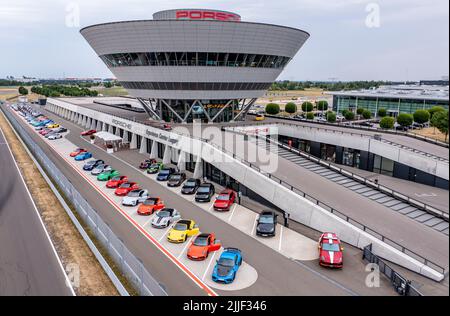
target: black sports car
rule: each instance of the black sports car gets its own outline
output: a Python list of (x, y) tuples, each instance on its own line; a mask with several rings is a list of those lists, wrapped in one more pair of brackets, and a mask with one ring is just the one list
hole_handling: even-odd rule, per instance
[(102, 160), (90, 160), (83, 166), (83, 170), (90, 171), (91, 171), (98, 166), (104, 164), (104, 161)]
[(186, 195), (190, 195), (195, 194), (197, 190), (201, 183), (199, 179), (189, 178), (184, 184), (181, 190), (181, 193)]
[(195, 200), (197, 202), (210, 202), (215, 193), (215, 188), (213, 184), (209, 183), (202, 183), (198, 188), (196, 193)]
[(186, 174), (184, 173), (173, 173), (175, 174), (171, 174), (168, 179), (167, 186), (172, 187), (179, 187), (186, 179)]
[(263, 211), (259, 216), (257, 220), (256, 233), (258, 236), (269, 237), (274, 237), (276, 233), (277, 216), (279, 216), (272, 211)]

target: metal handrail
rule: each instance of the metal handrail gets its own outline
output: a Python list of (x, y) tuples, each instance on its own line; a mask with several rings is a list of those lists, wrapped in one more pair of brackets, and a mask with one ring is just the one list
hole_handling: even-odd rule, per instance
[(347, 124), (337, 123), (321, 122), (304, 119), (300, 119), (287, 117), (283, 117), (271, 115), (265, 115), (268, 117), (284, 120), (297, 121), (303, 122), (320, 125), (324, 125), (352, 129), (370, 131), (377, 132), (381, 132), (387, 134), (400, 135), (416, 139), (437, 145), (442, 147), (449, 148), (449, 143), (440, 141), (436, 139), (414, 133), (410, 132), (395, 131), (378, 128), (371, 127), (357, 126)]
[[(336, 166), (322, 159), (316, 157), (308, 153), (306, 153), (298, 149), (295, 149), (285, 144), (283, 144), (272, 139), (267, 139), (276, 145), (306, 158), (311, 161), (318, 163), (322, 165), (358, 182), (371, 187), (377, 190), (421, 209), (448, 222), (449, 220), (449, 214), (430, 205), (416, 200), (395, 190), (385, 186), (376, 183), (366, 178), (344, 169)], [(258, 136), (254, 136), (258, 139), (261, 138)]]

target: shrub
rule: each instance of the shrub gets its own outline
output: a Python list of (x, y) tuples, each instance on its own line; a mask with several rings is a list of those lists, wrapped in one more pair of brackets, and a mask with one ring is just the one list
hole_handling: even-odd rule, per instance
[(326, 117), (328, 122), (332, 123), (336, 122), (336, 113), (330, 111), (326, 113), (328, 114), (327, 115)]
[(379, 108), (378, 111), (378, 116), (381, 117), (386, 117), (387, 113), (387, 110), (384, 108)]
[(380, 127), (384, 129), (392, 129), (394, 127), (395, 119), (392, 117), (388, 117), (386, 116), (382, 118), (380, 122)]
[(344, 116), (346, 120), (353, 120), (355, 118), (355, 114), (352, 112), (347, 110), (345, 113), (343, 111), (343, 116)]
[(404, 127), (412, 125), (413, 121), (413, 115), (405, 113), (400, 113), (397, 118), (397, 123)]
[(446, 111), (439, 111), (435, 113), (434, 114), (431, 120), (431, 125), (436, 128), (442, 133), (445, 134), (445, 141), (447, 141), (448, 134), (448, 130), (449, 126), (448, 125), (449, 115), (449, 111), (448, 110)]
[(365, 110), (362, 108), (358, 108), (357, 110), (357, 114), (360, 115), (362, 115)]
[(27, 95), (28, 94), (28, 90), (22, 86), (21, 85), (18, 89), (19, 94), (23, 95)]
[(425, 110), (418, 110), (413, 113), (414, 120), (415, 122), (421, 124), (428, 122), (430, 120), (430, 116), (431, 116), (429, 112)]
[(303, 112), (311, 112), (313, 109), (313, 104), (310, 102), (307, 101), (303, 103), (301, 107)]
[(312, 112), (308, 112), (306, 115), (306, 118), (309, 120), (313, 120), (314, 118), (314, 114)]
[(277, 115), (280, 111), (280, 106), (276, 103), (268, 103), (266, 106), (265, 110), (267, 114), (273, 115)]
[(292, 114), (297, 112), (297, 105), (295, 103), (291, 102), (290, 102), (285, 105), (285, 111), (288, 113)]
[(317, 105), (317, 109), (320, 111), (327, 111), (328, 109), (328, 102), (325, 100), (320, 100), (322, 101), (318, 101)]
[(367, 110), (363, 110), (362, 115), (364, 119), (369, 119), (373, 116), (372, 115), (371, 111)]

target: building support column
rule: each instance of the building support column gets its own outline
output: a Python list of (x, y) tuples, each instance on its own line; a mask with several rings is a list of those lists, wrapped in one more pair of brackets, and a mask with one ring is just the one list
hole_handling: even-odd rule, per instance
[(150, 155), (150, 159), (156, 159), (158, 156), (158, 142), (156, 140), (152, 140), (152, 143)]
[(139, 148), (137, 146), (137, 135), (134, 133), (133, 132), (131, 136), (130, 149), (135, 149)]
[(182, 151), (181, 151), (179, 155), (177, 166), (178, 170), (181, 172), (185, 171), (186, 169), (186, 157), (187, 153)]
[(141, 141), (139, 152), (141, 154), (146, 154), (147, 152), (147, 138), (143, 137), (142, 136)]
[(171, 162), (171, 156), (172, 150), (170, 146), (166, 144), (164, 153), (163, 158), (163, 164), (170, 164)]
[(97, 120), (93, 119), (91, 121), (90, 129), (96, 129), (96, 121)]
[(102, 131), (102, 122), (98, 120), (97, 119), (96, 130), (98, 131)]
[(108, 130), (108, 126), (107, 125), (109, 124), (103, 123), (102, 126), (102, 131), (107, 131)]
[(114, 134), (112, 133), (114, 133), (113, 126), (110, 124), (108, 127), (108, 133)]
[(193, 178), (197, 179), (201, 179), (203, 176), (203, 167), (202, 160), (200, 156), (198, 156), (196, 162), (194, 172), (193, 174)]

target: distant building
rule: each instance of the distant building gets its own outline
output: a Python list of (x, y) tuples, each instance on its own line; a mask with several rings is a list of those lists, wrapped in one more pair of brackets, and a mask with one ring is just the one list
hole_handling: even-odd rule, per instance
[(420, 109), (428, 109), (434, 106), (441, 106), (448, 110), (449, 106), (449, 86), (425, 85), (402, 85), (382, 86), (377, 89), (352, 91), (329, 92), (333, 97), (333, 110), (337, 112), (341, 112), (345, 110), (355, 111), (359, 108), (370, 110), (374, 116), (377, 116), (378, 109), (385, 108), (390, 116), (396, 116), (400, 113), (407, 113), (411, 114)]

